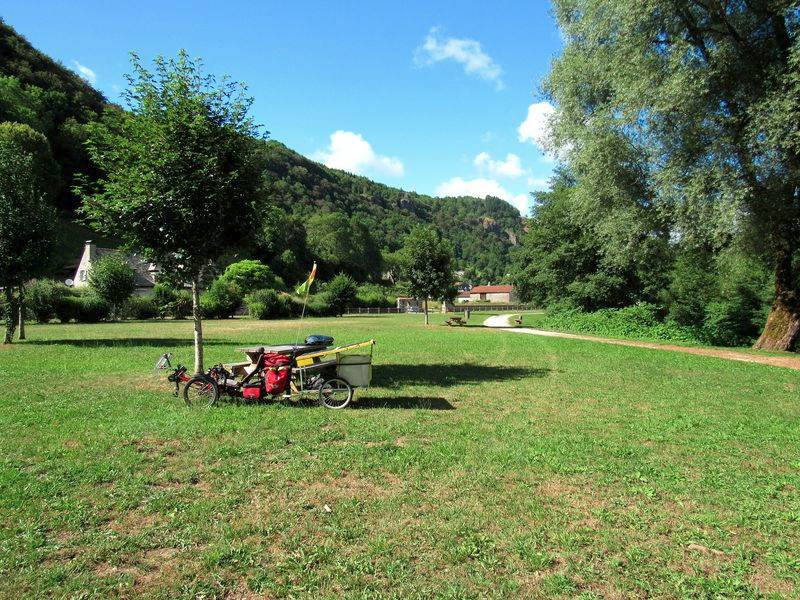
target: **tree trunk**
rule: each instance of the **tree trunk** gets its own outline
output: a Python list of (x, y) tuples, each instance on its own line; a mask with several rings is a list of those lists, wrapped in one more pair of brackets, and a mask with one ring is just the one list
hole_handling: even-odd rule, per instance
[(15, 332), (18, 315), (17, 311), (18, 307), (17, 301), (13, 293), (13, 288), (7, 285), (5, 289), (6, 305), (4, 310), (6, 326), (3, 344), (11, 344), (13, 341), (14, 332)]
[(792, 253), (788, 250), (784, 250), (779, 253), (776, 267), (775, 282), (775, 298), (767, 322), (761, 335), (755, 345), (755, 349), (790, 351), (795, 349), (800, 333), (800, 301), (797, 295), (797, 291), (792, 288), (793, 277), (792, 268)]
[(25, 315), (24, 304), (21, 300), (18, 310), (18, 340), (26, 340), (25, 323)]
[(202, 316), (200, 306), (199, 280), (195, 279), (192, 283), (192, 311), (194, 323), (194, 370), (195, 374), (199, 374), (203, 373), (203, 344), (202, 321)]
[(428, 300), (426, 297), (424, 300), (424, 319), (425, 325), (429, 325), (428, 304)]

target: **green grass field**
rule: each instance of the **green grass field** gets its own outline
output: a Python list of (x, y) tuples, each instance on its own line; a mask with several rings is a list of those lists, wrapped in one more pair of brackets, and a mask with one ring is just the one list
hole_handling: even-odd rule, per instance
[[(373, 389), (362, 392), (353, 408), (335, 412), (314, 406), (223, 404), (208, 410), (188, 410), (150, 370), (161, 351), (191, 360), (190, 322), (30, 326), (28, 342), (0, 348), (0, 455), (0, 597), (346, 597), (449, 598), (488, 597), (798, 597), (800, 578), (800, 372), (660, 351), (512, 334), (479, 328), (423, 327), (421, 314), (306, 320), (303, 333), (331, 333), (339, 343), (377, 337)], [(208, 362), (238, 360), (236, 347), (292, 340), (297, 322), (230, 321), (206, 323)]]

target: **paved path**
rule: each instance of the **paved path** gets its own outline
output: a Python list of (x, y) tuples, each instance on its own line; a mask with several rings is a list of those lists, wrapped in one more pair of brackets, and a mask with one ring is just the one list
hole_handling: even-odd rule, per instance
[(535, 329), (524, 327), (515, 328), (511, 326), (511, 320), (515, 315), (511, 314), (491, 316), (484, 321), (484, 327), (501, 328), (505, 331), (522, 334), (572, 339), (618, 345), (679, 352), (690, 354), (715, 357), (730, 360), (753, 363), (757, 363), (800, 370), (800, 356), (791, 354), (781, 355), (753, 354), (721, 348), (705, 347), (694, 347), (639, 341), (608, 338)]
[(515, 315), (509, 314), (504, 315), (498, 315), (492, 316), (488, 318), (484, 321), (483, 326), (487, 327), (496, 328), (508, 328), (512, 327), (511, 318)]

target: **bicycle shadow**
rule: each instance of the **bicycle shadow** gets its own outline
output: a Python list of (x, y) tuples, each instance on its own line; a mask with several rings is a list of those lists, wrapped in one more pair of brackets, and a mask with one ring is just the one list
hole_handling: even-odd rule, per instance
[(449, 387), (459, 385), (487, 382), (512, 381), (530, 378), (543, 378), (557, 371), (547, 368), (534, 368), (510, 366), (495, 366), (470, 363), (457, 363), (431, 365), (381, 364), (373, 366), (373, 375), (372, 386), (377, 387), (394, 387), (406, 385), (425, 385), (437, 387)]

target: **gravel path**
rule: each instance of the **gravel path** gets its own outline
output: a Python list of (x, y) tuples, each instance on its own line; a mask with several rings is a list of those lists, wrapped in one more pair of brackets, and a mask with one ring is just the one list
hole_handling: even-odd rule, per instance
[(487, 327), (498, 328), (508, 328), (512, 327), (511, 318), (515, 315), (509, 314), (505, 315), (498, 315), (492, 316), (488, 318), (484, 321), (483, 326)]
[[(757, 363), (800, 370), (800, 356), (788, 354), (784, 356), (753, 354), (738, 351), (719, 348), (693, 347), (638, 341), (607, 338), (526, 328), (515, 328), (505, 327), (504, 331), (523, 334), (590, 341), (609, 344), (680, 352), (690, 354), (715, 357), (730, 360), (753, 363)], [(499, 323), (501, 318), (505, 318), (506, 322), (510, 324), (510, 318), (514, 315), (500, 315), (487, 319), (484, 325), (490, 327), (503, 327), (502, 325), (490, 324), (488, 322)]]

